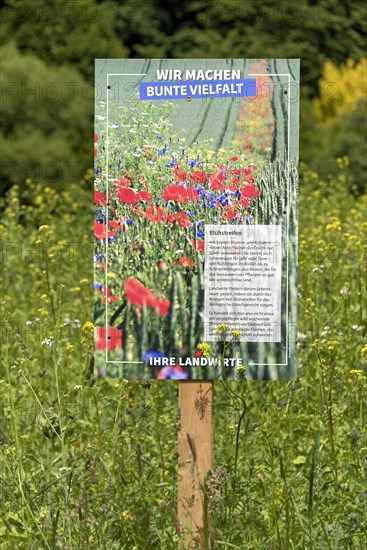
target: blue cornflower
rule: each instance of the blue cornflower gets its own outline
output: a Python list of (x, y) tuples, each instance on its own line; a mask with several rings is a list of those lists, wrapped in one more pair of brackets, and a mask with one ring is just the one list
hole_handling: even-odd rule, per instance
[(94, 282), (94, 287), (97, 291), (98, 288), (98, 290), (102, 288), (103, 284), (99, 282)]
[(171, 372), (168, 377), (168, 378), (172, 379), (183, 380), (188, 379), (189, 375), (187, 372), (184, 372), (180, 371), (178, 367), (175, 367)]
[(186, 214), (191, 217), (195, 216), (195, 213), (192, 211), (188, 211), (190, 210), (186, 211)]
[(200, 238), (204, 238), (204, 232), (200, 230), (198, 230), (197, 233), (197, 237)]
[(104, 256), (100, 253), (95, 255), (95, 260), (98, 261), (102, 259), (103, 257)]
[(116, 236), (113, 236), (108, 238), (108, 242), (111, 243), (115, 241), (116, 240)]
[(188, 159), (188, 161), (187, 162), (190, 167), (194, 167), (197, 163), (195, 159)]
[(126, 219), (126, 224), (129, 226), (133, 225), (134, 221), (133, 219)]
[(165, 366), (159, 371), (158, 376), (159, 379), (174, 379), (179, 380), (188, 379), (189, 375), (187, 372), (181, 371), (182, 367), (170, 366)]
[(159, 133), (156, 134), (157, 139), (162, 140), (163, 140), (163, 136)]
[(198, 228), (199, 226), (203, 226), (204, 222), (203, 221), (200, 221), (198, 222), (197, 223)]

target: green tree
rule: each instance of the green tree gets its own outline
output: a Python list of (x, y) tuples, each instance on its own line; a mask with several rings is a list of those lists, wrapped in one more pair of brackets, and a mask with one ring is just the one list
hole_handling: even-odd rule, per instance
[(81, 77), (79, 72), (70, 67), (50, 67), (33, 55), (20, 53), (12, 43), (0, 47), (0, 55), (2, 62), (2, 98), (0, 106), (0, 141), (1, 157), (0, 172), (2, 189), (15, 182), (22, 183), (26, 177), (55, 184), (65, 183), (81, 176), (93, 161), (92, 145), (94, 88)]
[(359, 0), (350, 0), (340, 3), (329, 0), (299, 0), (295, 2), (288, 0), (265, 0), (258, 2), (251, 0), (240, 1), (236, 0), (193, 0), (184, 3), (175, 1), (169, 3), (169, 8), (160, 0), (115, 0), (119, 9), (114, 24), (121, 41), (130, 49), (129, 57), (147, 57), (158, 56), (176, 58), (184, 57), (197, 58), (231, 58), (235, 57), (252, 58), (268, 57), (273, 58), (301, 58), (302, 82), (303, 89), (308, 97), (317, 95), (317, 85), (324, 61), (328, 58), (338, 66), (348, 58), (357, 60), (364, 56), (367, 32), (366, 6)]
[(120, 42), (114, 31), (115, 7), (113, 3), (93, 0), (36, 0), (32, 3), (28, 0), (7, 0), (1, 14), (3, 23), (0, 42), (5, 43), (11, 40), (15, 41), (20, 51), (25, 52), (31, 52), (49, 64), (67, 64), (72, 65), (86, 77), (92, 80), (94, 76), (94, 58), (112, 57), (121, 58), (126, 57), (127, 50)]

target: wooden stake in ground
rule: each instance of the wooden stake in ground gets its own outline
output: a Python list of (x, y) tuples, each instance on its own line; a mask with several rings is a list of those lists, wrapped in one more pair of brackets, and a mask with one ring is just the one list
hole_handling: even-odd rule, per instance
[(212, 469), (213, 463), (213, 411), (214, 383), (210, 381), (181, 381), (179, 387), (180, 428), (178, 443), (179, 462), (178, 467), (178, 517), (182, 533), (188, 533), (180, 544), (178, 548), (199, 548), (196, 541), (203, 540), (204, 530), (203, 492), (201, 486), (208, 471)]

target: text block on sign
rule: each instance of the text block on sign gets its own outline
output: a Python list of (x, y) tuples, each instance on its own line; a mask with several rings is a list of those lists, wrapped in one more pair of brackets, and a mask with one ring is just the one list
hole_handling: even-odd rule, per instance
[(281, 225), (234, 226), (230, 225), (205, 225), (205, 297), (204, 301), (205, 337), (206, 341), (215, 341), (221, 338), (215, 331), (219, 324), (227, 324), (240, 332), (239, 341), (250, 342), (281, 342)]

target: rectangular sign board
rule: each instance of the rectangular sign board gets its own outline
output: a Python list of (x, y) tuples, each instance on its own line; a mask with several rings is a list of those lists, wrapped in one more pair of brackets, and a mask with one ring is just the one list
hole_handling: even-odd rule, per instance
[(258, 380), (291, 380), (296, 378), (298, 170), (299, 84), (299, 59), (231, 59), (97, 59), (95, 69), (95, 189), (94, 193), (95, 277), (95, 361), (99, 377), (139, 379)]

